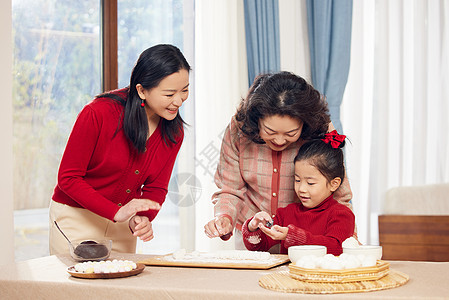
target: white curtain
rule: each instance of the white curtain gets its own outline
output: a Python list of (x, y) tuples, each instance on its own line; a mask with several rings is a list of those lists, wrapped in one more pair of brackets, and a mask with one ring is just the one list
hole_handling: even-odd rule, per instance
[(195, 173), (201, 186), (201, 193), (195, 205), (195, 216), (191, 216), (190, 220), (195, 222), (195, 249), (199, 251), (211, 251), (219, 248), (234, 249), (234, 239), (224, 242), (219, 239), (208, 239), (204, 233), (204, 225), (213, 218), (213, 206), (211, 202), (211, 196), (216, 190), (213, 178), (218, 160), (222, 134), (234, 114), (241, 98), (246, 96), (248, 88), (243, 5), (243, 1), (233, 0), (203, 0), (195, 2), (195, 63), (193, 67), (195, 75), (195, 159), (196, 164)]
[[(387, 189), (397, 186), (418, 185), (449, 182), (449, 89), (447, 85), (449, 78), (449, 2), (444, 0), (354, 0), (350, 73), (341, 108), (341, 120), (350, 141), (346, 147), (347, 170), (354, 196), (353, 201), (360, 241), (364, 243), (378, 244), (377, 216), (382, 212), (382, 203)], [(310, 66), (308, 53), (303, 49), (308, 49), (305, 1), (284, 0), (279, 2), (281, 42), (281, 68), (310, 78)]]
[(386, 191), (393, 187), (449, 182), (449, 126), (447, 118), (449, 114), (448, 67), (449, 5), (447, 1), (405, 0), (388, 0), (366, 1), (356, 0), (354, 4), (351, 63), (350, 73), (342, 107), (342, 120), (347, 135), (351, 141), (347, 149), (348, 173), (354, 195), (353, 200), (361, 242), (374, 244), (378, 243), (377, 215), (382, 212), (382, 202)]
[(311, 83), (311, 72), (307, 23), (307, 13), (306, 0), (279, 0), (280, 43), (281, 63), (281, 71), (290, 71), (302, 77)]
[[(449, 102), (448, 77), (449, 3), (443, 0), (354, 0), (350, 74), (341, 109), (343, 126), (350, 141), (346, 147), (347, 170), (354, 196), (353, 201), (360, 241), (364, 243), (378, 244), (377, 214), (381, 213), (384, 194), (390, 187), (449, 182), (449, 120)], [(220, 147), (220, 135), (234, 113), (240, 97), (244, 96), (247, 90), (244, 34), (243, 5), (238, 0), (196, 1), (195, 62), (194, 70), (196, 83), (195, 108), (196, 143), (195, 156), (197, 160), (203, 159), (206, 150), (214, 151)], [(280, 21), (281, 69), (295, 72), (310, 81), (310, 69), (305, 8), (305, 1), (283, 0), (279, 2)], [(202, 184), (202, 194), (195, 206), (195, 249), (203, 251), (232, 246), (232, 243), (223, 243), (216, 239), (209, 241), (203, 233), (203, 225), (213, 216), (213, 208), (209, 198), (215, 189), (212, 179), (200, 165), (194, 169)], [(209, 171), (214, 172), (216, 167), (211, 163)]]

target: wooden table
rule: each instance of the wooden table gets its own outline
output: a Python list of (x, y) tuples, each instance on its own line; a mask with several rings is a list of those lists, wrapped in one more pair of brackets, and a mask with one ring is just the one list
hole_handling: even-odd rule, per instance
[[(304, 299), (424, 299), (449, 299), (449, 262), (428, 262), (390, 261), (390, 268), (408, 274), (410, 278), (409, 282), (403, 286), (387, 290), (371, 292), (324, 295), (297, 294), (276, 292), (264, 289), (258, 285), (258, 280), (262, 275), (289, 269), (286, 265), (267, 270), (220, 269), (202, 268), (158, 267), (147, 266), (141, 274), (132, 277), (112, 279), (83, 279), (71, 277), (66, 271), (67, 267), (76, 264), (69, 256), (49, 256), (8, 265), (0, 267), (0, 299), (105, 299), (109, 300), (118, 299), (233, 299)], [(111, 258), (139, 261), (151, 257), (148, 255), (126, 254), (113, 254)]]

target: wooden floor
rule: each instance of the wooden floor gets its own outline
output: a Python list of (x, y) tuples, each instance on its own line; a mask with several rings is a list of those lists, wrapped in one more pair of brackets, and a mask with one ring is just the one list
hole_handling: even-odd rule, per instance
[(449, 261), (449, 216), (423, 216), (401, 215), (380, 215), (378, 219), (379, 223), (379, 242), (383, 249), (383, 255), (382, 259), (387, 260), (435, 261)]

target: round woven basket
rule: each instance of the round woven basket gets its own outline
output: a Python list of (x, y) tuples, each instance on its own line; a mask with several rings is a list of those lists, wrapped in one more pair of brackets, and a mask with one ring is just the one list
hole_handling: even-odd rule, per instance
[(314, 269), (308, 269), (299, 267), (293, 264), (289, 265), (290, 276), (296, 279), (311, 282), (335, 282), (339, 283), (348, 282), (355, 282), (360, 281), (377, 280), (387, 275), (389, 271), (389, 263), (387, 262), (378, 260), (375, 266), (369, 267), (363, 267), (351, 269), (336, 270)]
[(387, 270), (387, 274), (377, 279), (344, 282), (332, 281), (324, 281), (318, 282), (301, 280), (294, 276), (288, 271), (283, 271), (262, 276), (259, 280), (259, 285), (264, 288), (275, 291), (292, 293), (315, 294), (351, 293), (375, 291), (399, 287), (407, 283), (409, 279), (408, 275), (398, 271), (389, 269), (391, 270)]

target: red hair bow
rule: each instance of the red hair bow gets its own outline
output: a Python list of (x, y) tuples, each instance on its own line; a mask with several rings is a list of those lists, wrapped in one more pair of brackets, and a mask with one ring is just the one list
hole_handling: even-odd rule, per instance
[(339, 135), (336, 130), (331, 131), (333, 132), (326, 133), (324, 139), (321, 140), (329, 144), (334, 148), (339, 148), (340, 144), (345, 140), (346, 136), (344, 135)]

